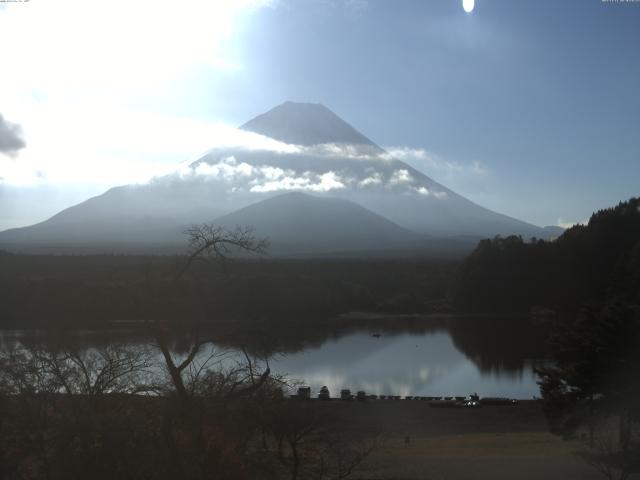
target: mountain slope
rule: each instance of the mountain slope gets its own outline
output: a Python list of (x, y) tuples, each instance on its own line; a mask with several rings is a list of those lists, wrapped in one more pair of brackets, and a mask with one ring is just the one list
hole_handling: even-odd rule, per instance
[(100, 195), (63, 210), (47, 220), (31, 226), (0, 231), (0, 244), (10, 245), (10, 249), (18, 251), (57, 252), (138, 252), (174, 250), (177, 246), (184, 248), (184, 236), (182, 232), (187, 225), (211, 220), (225, 212), (216, 207), (215, 199), (209, 195), (208, 188), (196, 183), (189, 185), (180, 183), (171, 185), (161, 184), (134, 185), (115, 187)]
[(223, 217), (216, 219), (215, 223), (231, 228), (236, 226), (251, 225), (257, 236), (270, 238), (270, 252), (274, 254), (314, 252), (318, 253), (358, 251), (387, 251), (419, 246), (424, 240), (421, 236), (404, 229), (384, 218), (352, 202), (341, 199), (312, 196), (297, 192), (279, 195), (248, 206)]

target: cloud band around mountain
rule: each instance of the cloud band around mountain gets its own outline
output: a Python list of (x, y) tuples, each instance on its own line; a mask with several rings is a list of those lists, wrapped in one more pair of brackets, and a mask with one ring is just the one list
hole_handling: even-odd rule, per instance
[[(266, 193), (282, 191), (303, 191), (323, 193), (339, 190), (364, 191), (393, 191), (399, 193), (419, 195), (442, 199), (448, 197), (446, 192), (426, 184), (401, 165), (390, 163), (386, 158), (370, 157), (367, 163), (345, 161), (345, 156), (337, 156), (335, 148), (322, 147), (324, 155), (317, 155), (317, 148), (312, 155), (308, 149), (297, 149), (292, 161), (287, 162), (285, 157), (293, 154), (280, 152), (276, 157), (259, 157), (239, 150), (236, 155), (227, 155), (211, 152), (205, 159), (182, 167), (176, 174), (181, 178), (217, 182), (228, 192)], [(163, 176), (155, 179), (158, 183), (163, 181)], [(273, 162), (275, 158), (276, 164), (263, 163), (267, 161)]]

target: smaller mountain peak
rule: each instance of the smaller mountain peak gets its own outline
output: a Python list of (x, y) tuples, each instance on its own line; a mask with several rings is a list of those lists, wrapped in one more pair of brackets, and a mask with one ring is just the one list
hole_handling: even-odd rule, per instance
[(239, 128), (270, 137), (285, 143), (308, 146), (325, 143), (341, 143), (375, 145), (372, 141), (359, 132), (324, 105), (319, 103), (310, 103), (287, 101), (256, 117)]

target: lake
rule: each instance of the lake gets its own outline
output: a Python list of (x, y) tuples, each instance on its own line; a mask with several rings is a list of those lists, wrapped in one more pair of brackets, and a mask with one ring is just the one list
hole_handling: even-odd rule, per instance
[[(237, 346), (242, 345), (258, 357), (268, 356), (271, 370), (311, 387), (313, 397), (324, 384), (330, 389), (332, 396), (338, 396), (341, 389), (363, 390), (370, 394), (435, 396), (466, 395), (476, 392), (482, 396), (502, 396), (527, 399), (540, 395), (534, 367), (543, 361), (543, 335), (538, 328), (518, 319), (473, 319), (451, 318), (444, 321), (395, 321), (370, 322), (366, 325), (331, 325), (321, 328), (296, 328), (290, 324), (269, 329), (270, 334), (241, 334), (241, 341), (227, 337), (216, 339), (198, 355), (201, 362), (213, 351), (227, 351), (220, 361), (221, 366), (228, 366), (241, 357)], [(94, 349), (109, 343), (123, 344), (133, 348), (149, 347), (154, 340), (131, 333), (77, 332), (64, 338), (80, 350)], [(0, 334), (2, 347), (37, 342), (52, 343), (51, 338), (42, 333), (22, 331), (5, 331)], [(189, 343), (188, 338), (176, 336), (171, 345), (176, 358), (185, 356)], [(153, 349), (156, 365), (163, 365), (159, 351)]]
[(379, 338), (373, 337), (368, 331), (347, 334), (337, 339), (330, 339), (318, 347), (312, 347), (300, 352), (279, 356), (270, 362), (272, 370), (300, 379), (316, 393), (325, 384), (336, 397), (341, 389), (348, 388), (354, 393), (359, 390), (378, 395), (418, 395), (422, 396), (465, 395), (476, 392), (483, 396), (506, 396), (525, 399), (540, 394), (533, 368), (534, 362), (524, 359), (520, 369), (483, 369), (456, 347), (449, 332), (442, 331), (419, 334), (384, 334)]

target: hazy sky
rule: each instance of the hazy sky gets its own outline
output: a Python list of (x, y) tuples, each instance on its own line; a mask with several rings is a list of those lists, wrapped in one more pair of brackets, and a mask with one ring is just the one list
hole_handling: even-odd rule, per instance
[(233, 143), (239, 134), (234, 127), (286, 100), (323, 103), (378, 144), (387, 147), (431, 177), (484, 206), (539, 225), (585, 220), (592, 211), (640, 193), (640, 3), (591, 0), (476, 0), (473, 12), (465, 13), (461, 0), (260, 0), (167, 2), (146, 0), (122, 3), (80, 0), (35, 1), (0, 4), (0, 178), (0, 229), (32, 223), (114, 185), (141, 181), (170, 170), (221, 143)]

